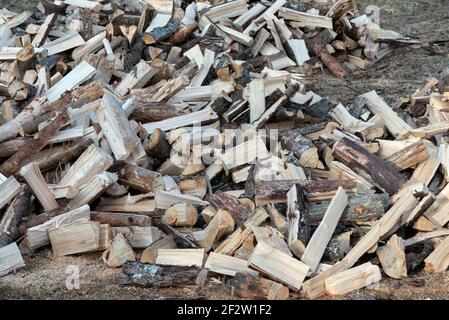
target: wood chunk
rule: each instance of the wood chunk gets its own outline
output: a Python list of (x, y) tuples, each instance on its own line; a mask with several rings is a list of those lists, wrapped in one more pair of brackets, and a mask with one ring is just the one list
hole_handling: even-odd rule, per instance
[(264, 242), (273, 247), (291, 256), (293, 255), (290, 251), (285, 239), (281, 233), (277, 230), (267, 226), (268, 227), (252, 227), (253, 234), (257, 242)]
[(95, 250), (99, 248), (99, 223), (88, 221), (74, 221), (74, 222), (60, 226), (53, 226), (49, 228), (48, 233), (53, 250), (56, 256), (61, 256), (75, 254)]
[(278, 12), (279, 17), (285, 18), (287, 20), (292, 20), (298, 23), (297, 25), (301, 27), (318, 27), (322, 28), (333, 29), (332, 18), (325, 16), (314, 15), (287, 8), (281, 7)]
[(121, 169), (120, 174), (121, 180), (123, 183), (136, 190), (145, 193), (154, 192), (157, 184), (158, 179), (161, 177), (160, 173), (154, 172), (138, 166), (134, 165), (127, 164)]
[(425, 260), (425, 271), (430, 272), (441, 272), (446, 270), (449, 266), (449, 254), (448, 256), (449, 250), (448, 248), (449, 244), (449, 237), (446, 237), (436, 248)]
[(303, 281), (309, 269), (309, 267), (303, 263), (276, 249), (263, 242), (259, 242), (250, 257), (248, 261), (249, 266), (277, 281), (278, 281), (286, 285), (294, 291), (299, 291)]
[(407, 278), (407, 272), (405, 252), (405, 244), (404, 240), (397, 236), (393, 235), (384, 246), (380, 247), (377, 251), (377, 255), (382, 265), (384, 272), (390, 277), (396, 279)]
[(52, 218), (37, 225), (31, 226), (26, 230), (26, 237), (25, 239), (27, 246), (30, 250), (34, 250), (40, 247), (50, 244), (50, 240), (48, 232), (52, 227), (61, 227), (65, 224), (70, 224), (74, 222), (79, 222), (90, 221), (90, 209), (88, 204), (77, 209), (64, 213), (58, 215)]
[(59, 182), (59, 185), (64, 186), (71, 186), (77, 188), (88, 182), (96, 175), (106, 170), (111, 166), (113, 161), (111, 156), (107, 155), (103, 150), (99, 148), (94, 145), (90, 145), (82, 154), (72, 165), (66, 172)]
[(119, 283), (122, 285), (134, 285), (148, 288), (157, 287), (155, 288), (173, 287), (199, 285), (200, 283), (200, 278), (201, 268), (193, 267), (176, 266), (152, 264), (146, 264), (139, 262), (126, 262), (123, 266), (119, 279)]
[(293, 131), (289, 131), (281, 135), (281, 146), (285, 149), (292, 152), (293, 155), (299, 160), (300, 164), (306, 167), (313, 168), (317, 167), (319, 162), (318, 151), (314, 144), (310, 141), (304, 137), (297, 133)]
[(141, 60), (135, 67), (120, 83), (115, 89), (115, 91), (121, 98), (128, 94), (131, 89), (140, 89), (144, 87), (144, 86), (159, 70), (158, 66), (152, 66), (154, 63), (150, 66), (145, 60)]
[(357, 144), (347, 138), (343, 138), (333, 146), (333, 154), (335, 158), (354, 170), (354, 171), (370, 181), (374, 185), (384, 191), (392, 195), (399, 191), (405, 183), (405, 179), (403, 177), (396, 169), (393, 165), (384, 161)]
[(149, 226), (147, 227), (133, 226), (128, 227), (114, 227), (113, 230), (114, 234), (121, 233), (125, 236), (129, 243), (132, 248), (145, 248), (158, 240), (162, 237), (162, 232), (158, 228)]
[(197, 222), (198, 214), (197, 210), (192, 204), (186, 203), (177, 203), (166, 209), (166, 210), (162, 218), (162, 222), (171, 226), (184, 227), (189, 227), (193, 226)]
[(205, 261), (206, 256), (205, 249), (159, 249), (157, 255), (156, 264), (178, 266), (191, 267), (195, 266), (201, 268)]
[(135, 226), (146, 227), (151, 226), (151, 219), (147, 216), (136, 214), (131, 214), (112, 212), (105, 212), (91, 211), (90, 216), (91, 220), (99, 222), (102, 224), (107, 224), (113, 227), (128, 227)]
[(342, 295), (350, 292), (356, 290), (375, 284), (381, 280), (381, 275), (379, 267), (371, 264), (372, 263), (368, 262), (361, 265), (335, 274), (327, 278), (325, 282), (326, 293), (330, 295)]
[(449, 220), (448, 205), (449, 207), (449, 185), (445, 185), (447, 186), (437, 195), (435, 200), (429, 208), (424, 212), (424, 216), (436, 227), (443, 227)]
[(251, 213), (251, 210), (241, 204), (233, 197), (228, 195), (221, 191), (217, 191), (212, 195), (207, 196), (207, 200), (214, 208), (218, 210), (222, 208), (229, 212), (237, 225), (241, 224), (244, 221), (248, 218)]
[(53, 13), (46, 17), (43, 23), (40, 27), (31, 44), (33, 47), (38, 48), (43, 44), (46, 39), (48, 34), (56, 21), (57, 17), (58, 17), (57, 14)]
[(247, 87), (248, 89), (248, 101), (250, 109), (250, 123), (255, 122), (264, 113), (265, 109), (264, 81), (261, 79), (255, 79), (250, 82)]
[(25, 216), (29, 207), (31, 203), (31, 197), (32, 195), (30, 189), (26, 186), (22, 186), (19, 192), (5, 211), (1, 220), (0, 221), (0, 248), (9, 244), (17, 240), (18, 236), (19, 238), (18, 228), (23, 216)]
[(216, 273), (225, 275), (234, 276), (238, 273), (244, 273), (249, 274), (254, 276), (258, 276), (258, 272), (248, 268), (247, 265), (247, 261), (242, 259), (237, 258), (226, 255), (220, 254), (213, 252), (211, 252), (208, 257), (204, 266), (204, 268)]
[(0, 248), (0, 277), (1, 277), (20, 268), (25, 266), (25, 263), (22, 257), (22, 255), (16, 243), (12, 242), (14, 243), (9, 244)]
[(50, 190), (43, 177), (36, 162), (34, 162), (20, 169), (20, 174), (23, 176), (33, 192), (33, 193), (37, 198), (46, 211), (49, 211), (58, 208), (59, 206), (53, 194)]
[(284, 300), (288, 299), (289, 293), (289, 289), (281, 284), (268, 279), (256, 277), (246, 273), (236, 273), (234, 277), (232, 282), (231, 293), (234, 296), (251, 300)]
[(381, 117), (384, 121), (385, 125), (388, 130), (395, 138), (400, 139), (405, 137), (412, 128), (393, 111), (375, 91), (371, 91), (361, 96), (366, 99), (367, 106), (373, 113)]
[(298, 184), (294, 184), (287, 194), (287, 212), (288, 234), (288, 245), (290, 245), (297, 240), (307, 243), (310, 239), (311, 233), (308, 214), (305, 207), (304, 192), (303, 187)]
[(415, 166), (419, 164), (428, 159), (430, 155), (428, 149), (421, 139), (420, 141), (411, 144), (387, 157), (386, 160), (392, 163), (401, 170), (404, 170)]
[(0, 209), (1, 209), (13, 199), (20, 191), (20, 185), (14, 177), (10, 177), (6, 179), (6, 177), (4, 177), (0, 172)]
[(135, 255), (131, 247), (126, 239), (122, 233), (116, 234), (112, 243), (109, 249), (104, 252), (102, 256), (103, 261), (110, 267), (113, 268), (120, 267), (128, 261), (136, 261)]
[(228, 211), (222, 209), (218, 209), (218, 211), (213, 217), (206, 228), (203, 230), (193, 232), (192, 236), (197, 244), (208, 252), (217, 241), (224, 236), (230, 234), (234, 229), (234, 220)]
[(79, 192), (74, 198), (70, 200), (69, 204), (68, 204), (70, 208), (74, 209), (83, 205), (88, 204), (95, 200), (98, 197), (113, 183), (117, 182), (118, 178), (117, 173), (104, 172), (93, 177), (91, 181), (81, 187)]
[(315, 231), (311, 238), (301, 259), (304, 263), (308, 265), (312, 271), (315, 271), (320, 261), (330, 239), (344, 210), (348, 203), (348, 199), (346, 194), (340, 186), (336, 194), (332, 200), (319, 226)]
[(142, 253), (140, 258), (140, 262), (145, 263), (155, 263), (156, 261), (157, 253), (158, 249), (174, 249), (177, 247), (174, 239), (172, 235), (168, 235), (161, 238), (150, 244)]

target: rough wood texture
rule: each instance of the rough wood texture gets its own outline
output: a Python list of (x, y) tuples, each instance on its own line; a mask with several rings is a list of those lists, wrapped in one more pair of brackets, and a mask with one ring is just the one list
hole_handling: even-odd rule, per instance
[(158, 179), (161, 175), (159, 173), (145, 169), (136, 165), (127, 164), (121, 169), (120, 174), (121, 182), (138, 191), (145, 193), (152, 192), (154, 191), (155, 183), (157, 183)]
[(289, 295), (289, 288), (281, 284), (268, 279), (256, 277), (246, 273), (237, 273), (234, 277), (232, 282), (231, 293), (234, 296), (250, 300), (286, 300)]
[(385, 192), (391, 195), (399, 191), (403, 186), (405, 182), (404, 178), (396, 169), (393, 165), (379, 158), (362, 147), (347, 138), (343, 138), (334, 145), (333, 154), (335, 158), (354, 170), (357, 173)]

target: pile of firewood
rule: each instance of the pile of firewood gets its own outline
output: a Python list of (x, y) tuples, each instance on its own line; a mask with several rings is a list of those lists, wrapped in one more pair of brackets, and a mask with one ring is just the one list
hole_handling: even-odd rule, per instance
[(106, 266), (123, 268), (119, 283), (150, 287), (194, 285), (205, 286), (211, 276), (222, 280), (232, 276), (232, 295), (245, 298), (286, 299), (290, 290), (312, 297), (342, 294), (377, 283), (382, 278), (381, 269), (389, 277), (400, 279), (424, 267), (428, 273), (447, 269), (449, 261), (449, 231), (444, 227), (449, 220), (449, 188), (446, 184), (449, 165), (449, 77), (432, 81), (390, 107), (374, 90), (360, 96), (350, 106), (337, 105), (313, 92), (314, 82), (311, 76), (322, 63), (336, 76), (345, 77), (356, 67), (363, 69), (400, 45), (418, 42), (381, 28), (374, 15), (359, 13), (354, 0), (300, 1), (292, 5), (283, 0), (248, 3), (244, 0), (188, 3), (175, 0), (41, 1), (36, 11), (17, 14), (0, 9), (0, 277), (25, 265), (22, 254), (30, 254), (50, 244), (56, 257), (100, 250)]

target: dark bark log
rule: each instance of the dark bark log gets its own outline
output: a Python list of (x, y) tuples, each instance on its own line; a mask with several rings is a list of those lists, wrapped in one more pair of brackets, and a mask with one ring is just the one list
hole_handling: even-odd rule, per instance
[(228, 211), (231, 215), (235, 221), (236, 225), (239, 225), (245, 221), (250, 216), (252, 212), (247, 207), (243, 205), (236, 199), (232, 197), (221, 191), (218, 191), (213, 194), (207, 197), (207, 201), (216, 209), (224, 209)]
[(391, 163), (400, 171), (413, 167), (426, 160), (430, 157), (426, 146), (421, 140), (408, 146), (396, 152), (385, 159), (387, 161)]
[(150, 45), (156, 43), (156, 42), (166, 40), (176, 32), (180, 24), (180, 20), (171, 20), (166, 26), (162, 27), (158, 27), (153, 30), (149, 33), (145, 34), (143, 38), (145, 44)]
[(299, 214), (298, 221), (299, 219), (298, 228), (298, 235), (297, 239), (299, 239), (302, 243), (307, 244), (310, 239), (311, 235), (311, 230), (309, 220), (309, 215), (306, 209), (304, 191), (304, 187), (299, 184), (296, 184), (296, 195), (295, 200), (290, 212), (287, 213), (289, 216), (293, 214), (294, 215)]
[(32, 194), (30, 188), (26, 185), (22, 185), (21, 189), (19, 193), (13, 200), (5, 212), (0, 223), (0, 248), (9, 244), (17, 240), (19, 236), (18, 228), (23, 216), (27, 213), (27, 209), (28, 209), (31, 203), (31, 198)]
[(161, 103), (157, 103), (153, 102), (150, 96), (141, 95), (137, 94), (133, 101), (135, 108), (130, 118), (143, 123), (154, 122), (169, 119), (177, 116), (181, 116), (189, 113), (189, 111), (180, 109), (168, 103), (163, 102)]
[(403, 176), (399, 173), (393, 165), (371, 153), (361, 146), (345, 137), (335, 144), (333, 154), (336, 159), (344, 164), (369, 181), (374, 185), (390, 195), (394, 194), (402, 188), (406, 181)]
[(256, 277), (246, 273), (237, 273), (234, 277), (232, 283), (231, 294), (234, 296), (251, 300), (286, 300), (289, 295), (289, 291), (288, 287), (274, 281), (268, 279)]
[(144, 227), (151, 226), (151, 218), (147, 216), (136, 214), (105, 212), (98, 212), (92, 211), (90, 215), (92, 221), (100, 222), (100, 224), (108, 224), (112, 227), (122, 227), (139, 226)]
[[(349, 224), (356, 224), (368, 221), (373, 221), (383, 216), (387, 207), (388, 207), (389, 197), (387, 194), (365, 194), (349, 197), (349, 202), (342, 214), (340, 221)], [(321, 203), (311, 203), (308, 207), (308, 213), (311, 224), (315, 225), (319, 224), (325, 213), (328, 206), (329, 206), (330, 202), (323, 202)]]
[(287, 203), (287, 193), (293, 185), (298, 183), (303, 186), (306, 192), (306, 197), (309, 198), (315, 194), (324, 193), (329, 193), (329, 197), (333, 197), (331, 193), (336, 191), (340, 185), (348, 193), (356, 188), (356, 183), (352, 180), (299, 180), (277, 181), (261, 181), (257, 180), (255, 184), (255, 199), (256, 205), (263, 205), (273, 203)]
[(172, 35), (168, 40), (169, 43), (173, 45), (177, 45), (183, 43), (190, 37), (197, 27), (198, 26), (196, 22), (195, 22), (191, 24), (190, 25), (181, 27), (181, 28)]
[(340, 78), (346, 78), (349, 74), (337, 60), (324, 49), (322, 48), (320, 44), (312, 44), (312, 50), (316, 56), (320, 58), (323, 63), (329, 70), (332, 73), (336, 76)]
[(13, 175), (17, 173), (30, 156), (38, 152), (46, 145), (47, 141), (65, 125), (70, 119), (70, 117), (67, 111), (68, 110), (64, 110), (46, 127), (39, 133), (39, 138), (31, 140), (25, 145), (23, 149), (17, 152), (0, 166), (0, 172), (7, 176)]
[(55, 217), (64, 213), (68, 212), (68, 210), (62, 207), (59, 207), (59, 208), (49, 211), (40, 214), (30, 219), (23, 222), (19, 225), (18, 231), (18, 235), (21, 236), (25, 234), (28, 228), (31, 228), (38, 225), (42, 224), (51, 219)]
[(294, 131), (290, 131), (283, 133), (280, 140), (282, 148), (283, 148), (291, 152), (299, 161), (301, 165), (311, 168), (316, 168), (319, 162), (318, 151), (314, 144), (311, 141)]
[(124, 285), (134, 285), (144, 287), (173, 287), (203, 285), (200, 276), (202, 268), (192, 267), (186, 267), (150, 264), (143, 264), (139, 262), (126, 262), (122, 268), (122, 272), (119, 277), (119, 284)]
[(54, 13), (65, 15), (66, 5), (64, 4), (56, 4), (51, 2), (47, 0), (42, 0), (38, 3), (40, 4), (37, 6), (42, 8), (44, 12), (43, 13), (47, 15)]
[(154, 179), (160, 176), (160, 174), (135, 165), (125, 165), (120, 171), (121, 182), (130, 187), (134, 189), (144, 193), (153, 192), (153, 187)]

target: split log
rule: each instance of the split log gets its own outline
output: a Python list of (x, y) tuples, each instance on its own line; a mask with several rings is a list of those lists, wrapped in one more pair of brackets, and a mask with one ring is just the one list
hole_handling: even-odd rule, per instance
[(12, 176), (8, 178), (7, 178), (0, 173), (0, 209), (1, 209), (13, 199), (19, 192), (21, 187), (18, 181)]
[(121, 169), (120, 174), (121, 182), (127, 185), (131, 188), (144, 193), (154, 192), (157, 185), (158, 180), (161, 176), (160, 173), (154, 172), (138, 166), (134, 165), (127, 164)]
[(266, 275), (269, 277), (286, 285), (294, 291), (299, 291), (305, 277), (309, 270), (309, 267), (303, 263), (279, 250), (274, 248), (263, 242), (259, 242), (250, 257), (248, 261), (249, 266)]
[(145, 99), (147, 98), (136, 93), (132, 103), (135, 107), (133, 112), (130, 118), (140, 122), (145, 123), (160, 121), (172, 118), (173, 117), (185, 115), (189, 113), (188, 111), (183, 109), (179, 108), (172, 104), (164, 102), (159, 102), (159, 103), (147, 101), (148, 100), (152, 100), (151, 98)]
[(150, 32), (145, 34), (144, 33), (143, 39), (145, 43), (145, 44), (150, 45), (160, 41), (166, 40), (176, 32), (180, 24), (180, 20), (171, 20), (171, 21), (167, 23), (164, 27), (157, 27)]
[(231, 214), (236, 224), (239, 225), (247, 219), (251, 213), (249, 209), (238, 202), (238, 200), (228, 195), (221, 191), (217, 191), (212, 195), (207, 196), (207, 200), (212, 206), (218, 210), (220, 208), (224, 209)]
[(165, 212), (161, 219), (163, 223), (171, 226), (182, 227), (192, 227), (197, 222), (198, 214), (197, 210), (192, 204), (186, 203), (177, 203), (168, 208)]
[(287, 212), (288, 234), (288, 243), (289, 245), (298, 240), (307, 245), (311, 235), (311, 231), (309, 223), (309, 217), (305, 207), (304, 192), (303, 187), (298, 184), (294, 184), (287, 194), (287, 206), (288, 204)]
[(16, 58), (17, 60), (17, 64), (20, 78), (23, 79), (26, 71), (31, 70), (35, 70), (37, 62), (37, 56), (32, 45), (28, 45), (19, 51)]
[(112, 227), (124, 227), (139, 226), (144, 227), (151, 226), (151, 218), (147, 216), (136, 214), (132, 214), (109, 212), (98, 212), (92, 211), (90, 214), (91, 220), (99, 222), (101, 224), (108, 224)]
[(174, 239), (172, 235), (168, 235), (154, 242), (147, 247), (142, 253), (140, 258), (140, 262), (145, 263), (155, 263), (156, 261), (157, 255), (157, 251), (160, 249), (174, 249), (177, 247)]
[[(389, 198), (387, 194), (363, 194), (349, 197), (349, 202), (342, 215), (340, 221), (349, 224), (364, 224), (362, 222), (373, 221), (381, 217), (385, 214), (385, 208), (388, 206)], [(310, 224), (316, 225), (321, 221), (328, 206), (329, 206), (329, 202), (323, 202), (321, 203), (310, 203), (307, 208)]]
[(215, 273), (232, 276), (234, 276), (238, 273), (251, 274), (249, 275), (258, 276), (258, 272), (251, 269), (247, 267), (247, 261), (242, 259), (212, 252), (211, 252), (208, 257), (204, 266), (207, 269)]
[(334, 145), (333, 154), (335, 158), (347, 166), (351, 168), (357, 173), (368, 180), (374, 185), (390, 195), (393, 195), (401, 189), (405, 183), (405, 179), (396, 169), (393, 165), (381, 159), (356, 143), (346, 138), (343, 138)]
[(8, 176), (16, 174), (20, 169), (20, 168), (30, 156), (36, 153), (42, 149), (46, 144), (49, 139), (57, 132), (62, 128), (69, 119), (69, 113), (65, 110), (60, 113), (48, 126), (41, 130), (37, 139), (30, 140), (25, 146), (25, 147), (17, 152), (0, 166), (0, 172)]
[(161, 288), (166, 287), (193, 286), (201, 284), (200, 275), (202, 269), (197, 267), (171, 266), (167, 265), (145, 264), (138, 262), (128, 262), (123, 265), (122, 272), (119, 277), (119, 284), (124, 285), (135, 285), (143, 287), (152, 287)]
[(115, 236), (110, 248), (103, 253), (102, 258), (103, 260), (109, 267), (114, 268), (121, 266), (128, 261), (136, 261), (134, 252), (126, 239), (122, 233), (115, 234)]
[(446, 237), (436, 248), (425, 260), (425, 271), (430, 272), (442, 272), (446, 270), (449, 266), (449, 237)]
[(165, 133), (161, 130), (156, 128), (149, 137), (145, 139), (144, 144), (143, 142), (145, 151), (149, 156), (157, 159), (161, 161), (167, 160), (170, 156), (171, 150), (172, 148), (168, 142)]
[(156, 223), (156, 226), (163, 232), (168, 235), (172, 235), (177, 245), (182, 248), (196, 248), (198, 247), (196, 243), (195, 243), (192, 238), (192, 241), (189, 236), (183, 234), (170, 226), (167, 225), (162, 223)]
[(21, 189), (19, 193), (13, 200), (9, 206), (6, 210), (0, 222), (0, 247), (3, 247), (17, 240), (19, 236), (18, 231), (18, 227), (22, 219), (22, 217), (26, 215), (29, 207), (31, 203), (31, 193), (30, 188), (24, 185)]
[(309, 241), (301, 260), (311, 268), (312, 272), (315, 271), (330, 240), (340, 218), (348, 202), (347, 196), (343, 189), (340, 186), (336, 194), (332, 200), (322, 220)]
[(228, 211), (222, 209), (218, 209), (218, 212), (214, 215), (212, 219), (204, 230), (193, 232), (192, 236), (197, 244), (208, 252), (217, 241), (224, 236), (230, 233), (234, 230), (234, 220)]
[(0, 248), (0, 277), (1, 277), (20, 268), (25, 266), (25, 263), (22, 257), (22, 255), (16, 243), (12, 243)]
[(74, 221), (74, 222), (60, 226), (51, 226), (48, 231), (49, 236), (53, 251), (56, 256), (62, 256), (86, 252), (98, 249), (99, 247), (99, 222), (83, 221), (84, 222)]
[(383, 269), (386, 274), (390, 277), (396, 279), (406, 278), (407, 276), (406, 258), (405, 251), (405, 244), (404, 240), (400, 238), (396, 235), (393, 235), (384, 246), (380, 247), (377, 251), (377, 255), (381, 263)]
[(156, 264), (178, 266), (191, 267), (193, 266), (201, 268), (205, 261), (206, 256), (205, 249), (159, 249), (157, 255)]
[(289, 288), (281, 284), (268, 279), (256, 277), (246, 273), (237, 273), (234, 277), (232, 282), (231, 293), (234, 296), (241, 298), (252, 300), (284, 300), (288, 299), (289, 293)]
[(326, 293), (330, 295), (342, 295), (350, 292), (356, 290), (375, 284), (381, 280), (381, 275), (379, 267), (371, 264), (372, 263), (368, 262), (359, 266), (333, 275), (326, 279), (325, 288), (326, 286)]

